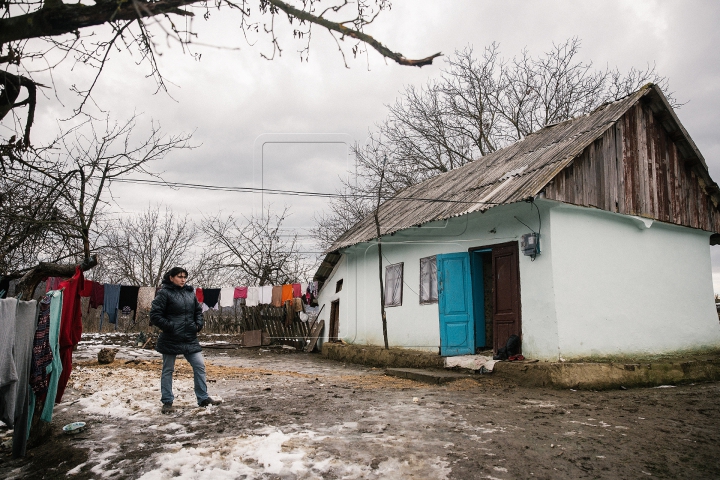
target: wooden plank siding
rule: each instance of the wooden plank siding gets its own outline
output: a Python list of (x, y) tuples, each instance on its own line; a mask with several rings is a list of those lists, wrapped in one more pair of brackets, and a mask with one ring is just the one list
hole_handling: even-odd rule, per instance
[(641, 101), (634, 105), (613, 125), (587, 147), (544, 188), (546, 198), (582, 206), (593, 207), (617, 213), (640, 216), (712, 232), (720, 232), (720, 213), (704, 187), (704, 179), (695, 171), (702, 166), (683, 158), (675, 142), (649, 107)]

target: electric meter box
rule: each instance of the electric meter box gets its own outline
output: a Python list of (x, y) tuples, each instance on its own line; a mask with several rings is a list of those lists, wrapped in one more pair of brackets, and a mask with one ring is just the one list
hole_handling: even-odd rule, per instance
[(539, 240), (540, 234), (535, 232), (531, 233), (525, 234), (521, 236), (521, 248), (525, 256), (535, 256), (540, 254), (540, 247)]

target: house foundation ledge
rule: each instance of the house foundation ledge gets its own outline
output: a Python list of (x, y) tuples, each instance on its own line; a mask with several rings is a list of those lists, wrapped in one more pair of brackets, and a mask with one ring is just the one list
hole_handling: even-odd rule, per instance
[[(720, 380), (720, 351), (699, 355), (680, 355), (651, 360), (635, 360), (628, 358), (621, 361), (587, 362), (548, 362), (528, 361), (495, 363), (492, 374), (461, 375), (464, 378), (475, 378), (479, 381), (488, 375), (525, 387), (544, 387), (564, 389), (600, 390), (639, 387), (652, 387)], [(433, 353), (399, 348), (386, 349), (376, 346), (324, 342), (321, 354), (330, 360), (394, 369), (445, 369), (445, 358)], [(462, 369), (468, 373), (473, 370)]]

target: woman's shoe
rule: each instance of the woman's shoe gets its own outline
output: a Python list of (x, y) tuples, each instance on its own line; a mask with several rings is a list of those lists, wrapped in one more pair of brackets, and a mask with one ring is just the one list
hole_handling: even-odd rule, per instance
[(222, 403), (222, 400), (216, 400), (210, 397), (208, 397), (199, 403), (200, 408), (201, 407), (206, 407), (210, 405), (218, 405)]

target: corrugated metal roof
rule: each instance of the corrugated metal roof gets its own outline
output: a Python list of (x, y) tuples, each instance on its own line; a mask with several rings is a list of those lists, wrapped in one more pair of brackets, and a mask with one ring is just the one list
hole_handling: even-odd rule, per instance
[[(395, 197), (381, 205), (379, 213), (382, 234), (386, 235), (408, 228), (473, 212), (484, 211), (498, 205), (518, 202), (538, 194), (552, 179), (589, 145), (618, 120), (637, 100), (658, 87), (647, 86), (625, 98), (599, 107), (592, 113), (554, 125), (545, 127), (508, 147), (490, 154), (454, 170), (436, 176), (402, 191)], [(377, 237), (373, 214), (369, 215), (336, 240), (328, 252), (332, 252), (352, 245), (370, 240)]]

